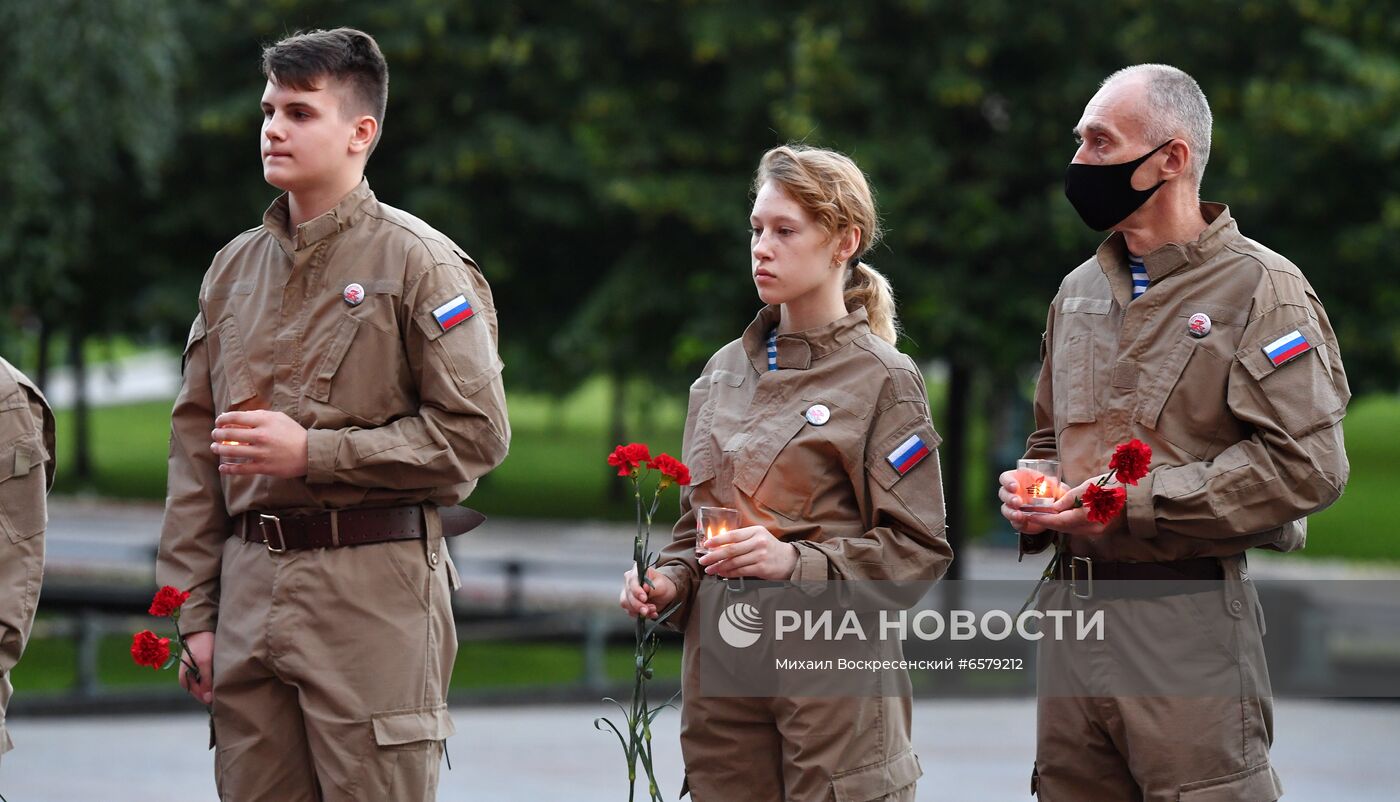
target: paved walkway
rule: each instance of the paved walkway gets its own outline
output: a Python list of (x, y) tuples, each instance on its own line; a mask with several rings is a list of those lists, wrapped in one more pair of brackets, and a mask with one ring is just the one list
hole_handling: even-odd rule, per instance
[[(630, 558), (634, 529), (628, 524), (588, 521), (572, 522), (494, 518), (470, 534), (449, 540), (451, 551), (465, 582), (460, 602), (489, 605), (504, 598), (508, 563), (518, 563), (526, 605), (544, 608), (615, 604), (620, 578)], [(121, 576), (151, 584), (161, 517), (160, 505), (56, 498), (50, 502), (50, 524), (47, 541), (49, 571), (54, 577), (92, 579), (104, 576)], [(1252, 575), (1260, 579), (1400, 579), (1400, 569), (1392, 565), (1377, 566), (1334, 560), (1319, 560), (1254, 550), (1249, 556)], [(1033, 580), (1043, 567), (1046, 557), (1036, 556), (1019, 563), (1013, 550), (972, 545), (960, 554), (965, 578), (981, 580)], [(654, 538), (653, 548), (660, 548), (664, 533)]]
[[(201, 714), (148, 717), (15, 720), (10, 723), (17, 748), (0, 762), (0, 792), (13, 802), (215, 802), (210, 753), (204, 750), (207, 729)], [(458, 733), (448, 743), (455, 769), (443, 772), (440, 802), (617, 802), (625, 798), (621, 752), (611, 734), (594, 731), (590, 721), (605, 710), (602, 705), (454, 709)], [(1400, 739), (1400, 705), (1366, 705), (1287, 700), (1278, 703), (1274, 759), (1287, 790), (1286, 802), (1391, 802), (1400, 783), (1400, 766), (1392, 751)], [(917, 797), (920, 802), (999, 802), (1028, 799), (1028, 779), (1034, 740), (1034, 702), (1029, 700), (918, 701), (914, 714), (914, 741), (925, 772)], [(677, 714), (668, 711), (658, 720), (655, 744), (659, 772), (669, 799), (674, 799), (681, 779)], [(740, 789), (732, 802), (747, 802)]]

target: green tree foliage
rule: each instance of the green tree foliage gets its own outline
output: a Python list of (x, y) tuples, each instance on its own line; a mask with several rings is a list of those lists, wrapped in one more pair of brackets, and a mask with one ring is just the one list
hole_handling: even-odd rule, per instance
[[(1230, 203), (1244, 232), (1295, 260), (1312, 280), (1338, 327), (1354, 390), (1390, 389), (1400, 377), (1400, 290), (1390, 278), (1400, 245), (1400, 18), (1376, 3), (1257, 0), (1030, 4), (1011, 0), (754, 3), (695, 0), (534, 0), (518, 3), (225, 0), (180, 6), (178, 25), (191, 56), (178, 74), (177, 115), (161, 117), (175, 47), (168, 14), (143, 12), (119, 55), (60, 32), (87, 25), (130, 25), (130, 4), (99, 12), (82, 3), (5, 6), (5, 44), (16, 65), (0, 88), (7, 110), (5, 182), (27, 188), (4, 203), (0, 253), (23, 271), (6, 274), (7, 300), (39, 305), (94, 265), (127, 279), (165, 329), (182, 334), (194, 310), (193, 290), (213, 251), (257, 218), (276, 192), (263, 184), (256, 157), (259, 46), (301, 28), (354, 25), (377, 35), (391, 63), (391, 96), (383, 141), (367, 171), (380, 198), (425, 217), (478, 258), (496, 290), (511, 385), (561, 392), (598, 371), (678, 393), (712, 351), (741, 330), (759, 305), (749, 277), (746, 224), (751, 173), (765, 148), (789, 140), (834, 147), (853, 155), (872, 177), (889, 235), (872, 262), (890, 276), (900, 297), (907, 352), (951, 361), (958, 407), (939, 427), (958, 436), (971, 428), (968, 416), (1007, 393), (1035, 360), (1047, 305), (1062, 275), (1091, 254), (1099, 236), (1084, 228), (1061, 194), (1063, 170), (1075, 148), (1069, 132), (1101, 78), (1127, 63), (1172, 62), (1198, 78), (1216, 111), (1215, 144), (1203, 194)], [(166, 136), (179, 136), (159, 203), (126, 203), (152, 169)], [(11, 32), (42, 16), (55, 31), (42, 37), (17, 37)]]
[[(22, 316), (38, 322), (42, 344), (56, 331), (66, 335), (73, 364), (81, 371), (84, 339), (93, 332), (139, 329), (143, 294), (159, 281), (158, 261), (144, 232), (153, 216), (150, 201), (159, 184), (161, 165), (179, 131), (173, 105), (180, 39), (166, 3), (122, 0), (99, 4), (68, 0), (0, 3), (0, 52), (6, 53), (6, 74), (0, 89), (0, 253), (0, 296)], [(86, 421), (82, 414), (76, 472), (87, 476)]]

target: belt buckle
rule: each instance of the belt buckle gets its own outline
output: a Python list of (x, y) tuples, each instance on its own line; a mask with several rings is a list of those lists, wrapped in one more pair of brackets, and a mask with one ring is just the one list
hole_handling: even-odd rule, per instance
[[(1091, 558), (1082, 556), (1072, 556), (1070, 567), (1070, 586), (1073, 596), (1082, 600), (1087, 600), (1093, 598), (1093, 562)], [(1081, 595), (1078, 585), (1079, 578), (1078, 565), (1081, 561), (1085, 566), (1085, 574), (1086, 590)]]
[[(281, 554), (286, 552), (286, 543), (279, 516), (259, 513), (259, 524), (263, 532), (266, 546), (269, 552), (276, 554)], [(277, 537), (281, 544), (279, 548), (274, 548), (272, 538), (268, 526), (268, 521), (272, 522), (277, 533)]]

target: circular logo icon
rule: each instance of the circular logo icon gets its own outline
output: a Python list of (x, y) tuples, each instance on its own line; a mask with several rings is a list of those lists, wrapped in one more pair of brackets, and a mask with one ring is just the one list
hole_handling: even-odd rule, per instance
[(727, 644), (735, 648), (746, 648), (756, 643), (762, 633), (762, 620), (759, 611), (749, 603), (740, 602), (729, 605), (721, 614), (718, 626), (721, 637)]
[(352, 283), (347, 285), (343, 293), (344, 300), (351, 306), (359, 305), (364, 299), (365, 295), (364, 288), (358, 283)]
[(1197, 313), (1190, 316), (1188, 324), (1189, 330), (1192, 335), (1198, 338), (1204, 337), (1211, 332), (1212, 324), (1209, 316), (1203, 313)]
[(805, 414), (806, 420), (810, 423), (817, 426), (823, 425), (829, 421), (831, 416), (829, 408), (821, 404), (815, 404), (808, 409)]

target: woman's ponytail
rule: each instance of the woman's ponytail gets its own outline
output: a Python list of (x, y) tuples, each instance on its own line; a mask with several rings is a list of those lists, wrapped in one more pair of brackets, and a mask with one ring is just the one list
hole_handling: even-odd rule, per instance
[(844, 293), (845, 306), (849, 312), (861, 306), (866, 309), (871, 330), (878, 336), (892, 344), (896, 344), (898, 336), (898, 322), (893, 289), (887, 278), (872, 266), (862, 261), (854, 260), (854, 264), (849, 268)]

